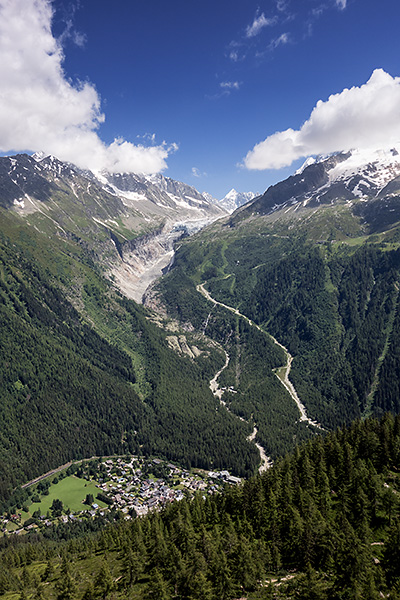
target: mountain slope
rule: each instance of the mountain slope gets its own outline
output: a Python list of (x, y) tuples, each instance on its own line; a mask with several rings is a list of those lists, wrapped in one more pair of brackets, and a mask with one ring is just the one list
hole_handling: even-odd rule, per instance
[[(189, 229), (198, 228), (227, 213), (223, 209), (208, 201), (193, 188), (162, 176), (147, 178), (132, 173), (118, 174), (84, 172), (71, 164), (63, 163), (54, 157), (36, 154), (32, 157), (25, 155), (0, 158), (0, 206), (14, 211), (28, 223), (48, 235), (57, 235), (67, 239), (71, 237), (91, 253), (96, 263), (118, 282), (128, 295), (139, 301), (148, 283), (146, 277), (142, 283), (141, 278), (146, 269), (157, 266), (159, 273), (169, 263), (174, 242)], [(132, 246), (143, 250), (132, 253)]]
[[(0, 411), (0, 498), (6, 497), (14, 486), (74, 458), (125, 452), (140, 452), (176, 460), (185, 465), (227, 468), (242, 474), (252, 472), (260, 459), (257, 449), (245, 440), (252, 428), (227, 413), (217, 411), (218, 405), (209, 388), (209, 382), (224, 360), (222, 353), (215, 345), (188, 332), (161, 329), (148, 319), (148, 313), (131, 301), (121, 296), (99, 272), (91, 257), (80, 244), (57, 236), (51, 239), (25, 224), (10, 212), (0, 208), (0, 316), (2, 341), (0, 350), (2, 401)], [(169, 341), (172, 335), (178, 336), (187, 353), (171, 349)]]
[[(284, 345), (293, 357), (290, 377), (310, 417), (329, 429), (372, 412), (379, 414), (385, 410), (400, 411), (400, 399), (395, 382), (400, 365), (398, 356), (399, 340), (400, 233), (399, 156), (394, 151), (368, 156), (369, 163), (359, 152), (337, 155), (306, 167), (301, 172), (268, 189), (265, 194), (181, 244), (170, 273), (157, 283), (153, 291), (171, 314), (201, 329), (209, 312), (216, 316), (217, 308), (196, 295), (196, 285), (203, 282), (213, 298), (241, 312)], [(287, 417), (285, 425), (277, 416), (273, 398), (265, 397), (258, 413), (269, 413), (270, 421), (259, 427), (257, 437), (268, 453), (274, 448), (283, 429), (295, 435), (293, 417)], [(243, 355), (236, 351), (236, 368), (225, 372), (225, 387), (233, 386), (239, 393), (233, 397), (225, 393), (223, 398), (234, 412), (241, 416), (248, 390), (238, 382), (237, 373), (248, 370)], [(226, 338), (225, 347), (229, 355), (245, 340), (238, 333), (233, 344), (236, 326), (232, 320), (232, 335)]]
[(46, 539), (36, 533), (31, 533), (4, 544), (0, 551), (0, 594), (3, 599), (22, 593), (27, 596), (39, 593), (45, 599), (63, 595), (98, 598), (111, 594), (117, 599), (157, 599), (232, 600), (241, 597), (249, 600), (298, 598), (319, 600), (351, 598), (397, 599), (400, 579), (399, 560), (399, 475), (400, 419), (388, 416), (380, 422), (371, 419), (309, 443), (283, 459), (266, 473), (216, 495), (185, 500), (169, 505), (160, 513), (153, 512), (143, 518), (128, 522), (122, 520), (95, 535), (89, 531), (98, 525), (99, 520), (85, 519), (45, 530)]

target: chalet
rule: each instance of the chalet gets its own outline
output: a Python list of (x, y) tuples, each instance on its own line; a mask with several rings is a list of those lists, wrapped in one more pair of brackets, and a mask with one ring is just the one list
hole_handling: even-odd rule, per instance
[(237, 485), (241, 483), (241, 478), (230, 475), (227, 480), (230, 483)]

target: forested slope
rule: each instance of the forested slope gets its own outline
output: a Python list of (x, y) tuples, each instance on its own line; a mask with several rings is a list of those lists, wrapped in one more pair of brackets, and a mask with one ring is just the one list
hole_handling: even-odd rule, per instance
[[(379, 235), (367, 235), (355, 217), (342, 210), (327, 207), (296, 218), (256, 217), (240, 222), (234, 219), (216, 224), (182, 243), (177, 253), (173, 268), (156, 286), (160, 298), (172, 315), (201, 329), (209, 312), (208, 333), (220, 339), (218, 328), (212, 331), (213, 321), (220, 310), (203, 298), (196, 298), (196, 285), (204, 282), (212, 297), (246, 315), (285, 346), (294, 358), (290, 377), (310, 416), (329, 430), (353, 419), (373, 413), (379, 415), (389, 409), (397, 413), (400, 408), (396, 382), (399, 369), (399, 303), (400, 253), (396, 227)], [(237, 362), (236, 372), (247, 370), (243, 352)], [(275, 441), (264, 434), (267, 451), (276, 449)], [(232, 351), (233, 332), (226, 346), (228, 353)], [(263, 359), (263, 363), (270, 374), (273, 366)], [(235, 376), (232, 372), (229, 385), (236, 385)], [(267, 399), (264, 403), (265, 410), (273, 406)], [(234, 316), (230, 330), (235, 331)], [(286, 422), (291, 426), (291, 416)], [(267, 376), (263, 380), (268, 387)]]
[(25, 226), (9, 213), (2, 213), (0, 244), (0, 323), (1, 329), (0, 362), (1, 398), (0, 411), (0, 496), (5, 497), (14, 486), (74, 458), (125, 452), (140, 452), (159, 455), (193, 466), (229, 468), (239, 474), (252, 473), (259, 460), (257, 449), (245, 439), (252, 429), (225, 411), (216, 411), (217, 404), (209, 389), (209, 381), (224, 360), (220, 350), (199, 339), (199, 356), (195, 359), (180, 355), (168, 348), (167, 333), (148, 320), (146, 311), (113, 290), (81, 247), (74, 242), (48, 238)]
[(129, 523), (115, 524), (100, 534), (89, 534), (82, 524), (62, 527), (46, 535), (55, 539), (68, 538), (65, 542), (45, 541), (32, 537), (3, 541), (0, 559), (0, 592), (6, 599), (17, 593), (28, 597), (33, 594), (42, 598), (113, 598), (204, 600), (295, 598), (323, 600), (398, 598), (400, 579), (400, 477), (400, 418), (387, 415), (380, 421), (374, 419), (354, 422), (351, 427), (313, 440), (279, 461), (271, 470), (219, 495), (174, 503), (163, 511)]

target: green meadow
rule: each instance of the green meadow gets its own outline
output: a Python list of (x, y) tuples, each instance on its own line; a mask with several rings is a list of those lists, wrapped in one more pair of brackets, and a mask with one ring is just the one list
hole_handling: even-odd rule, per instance
[(97, 489), (94, 482), (85, 480), (72, 475), (61, 480), (57, 483), (50, 486), (48, 495), (41, 495), (41, 501), (32, 503), (29, 507), (30, 517), (35, 511), (40, 510), (41, 515), (46, 515), (55, 499), (61, 500), (63, 504), (64, 510), (70, 509), (72, 513), (84, 510), (90, 508), (83, 504), (87, 494), (92, 494), (96, 503), (103, 508), (107, 505), (96, 499)]

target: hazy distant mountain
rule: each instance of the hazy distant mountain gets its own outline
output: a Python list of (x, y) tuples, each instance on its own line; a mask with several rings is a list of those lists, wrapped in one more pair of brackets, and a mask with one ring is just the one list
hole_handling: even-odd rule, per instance
[(225, 197), (220, 201), (220, 205), (228, 211), (231, 212), (255, 198), (258, 194), (251, 192), (238, 192), (234, 189), (231, 189)]

